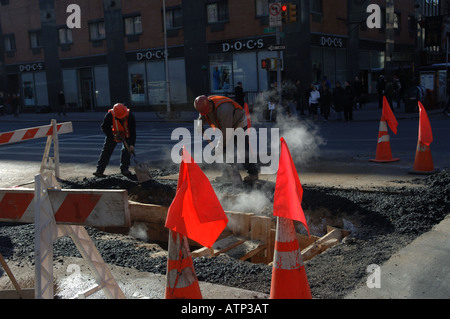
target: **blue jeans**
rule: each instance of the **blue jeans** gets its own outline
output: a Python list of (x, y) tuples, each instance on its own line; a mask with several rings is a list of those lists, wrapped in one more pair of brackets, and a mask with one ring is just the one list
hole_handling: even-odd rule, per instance
[[(97, 168), (97, 172), (102, 173), (104, 172), (109, 162), (113, 152), (116, 147), (117, 143), (113, 139), (106, 137), (105, 140), (98, 163)], [(130, 165), (130, 154), (123, 144), (121, 150), (120, 167), (121, 171), (127, 170)]]

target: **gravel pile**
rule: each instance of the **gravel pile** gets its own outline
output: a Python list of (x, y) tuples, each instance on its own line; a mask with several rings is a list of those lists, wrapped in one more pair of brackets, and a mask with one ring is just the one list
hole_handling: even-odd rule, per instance
[[(374, 191), (363, 191), (304, 186), (303, 208), (311, 214), (320, 210), (329, 212), (329, 220), (337, 221), (347, 228), (352, 228), (352, 233), (343, 243), (334, 247), (306, 262), (305, 266), (313, 298), (340, 299), (350, 292), (367, 277), (366, 268), (372, 264), (381, 264), (397, 251), (444, 219), (450, 210), (450, 171), (444, 170), (436, 174), (415, 180), (416, 187), (385, 188)], [(122, 266), (159, 274), (166, 274), (166, 255), (161, 247), (153, 243), (146, 243), (130, 236), (108, 234), (88, 227), (88, 231), (106, 262)], [(199, 280), (266, 293), (270, 293), (271, 266), (238, 261), (223, 255), (215, 258), (194, 258), (194, 266)], [(9, 260), (25, 264), (34, 263), (34, 246), (29, 244), (34, 241), (34, 225), (24, 225), (2, 224), (0, 228), (0, 251)], [(117, 176), (101, 180), (89, 179), (64, 181), (63, 188), (127, 188), (134, 199), (145, 199), (151, 188), (160, 188), (161, 193), (169, 196), (160, 196), (160, 204), (166, 204), (174, 193), (176, 182), (157, 180), (148, 185), (138, 186), (136, 182)], [(69, 237), (57, 240), (54, 245), (55, 263), (66, 256), (81, 257)], [(273, 191), (273, 185), (267, 184), (259, 190), (269, 194)], [(312, 223), (319, 216), (307, 216)], [(151, 202), (158, 204), (151, 198)]]

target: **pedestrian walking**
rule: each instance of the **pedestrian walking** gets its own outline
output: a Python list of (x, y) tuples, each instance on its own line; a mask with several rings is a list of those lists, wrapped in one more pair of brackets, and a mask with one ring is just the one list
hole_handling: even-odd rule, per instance
[(325, 121), (327, 121), (329, 117), (330, 113), (330, 110), (332, 102), (332, 94), (330, 89), (325, 85), (322, 86), (322, 91), (320, 97), (320, 108)]
[[(229, 129), (234, 129), (242, 128), (245, 132), (247, 129), (247, 120), (245, 110), (237, 103), (228, 97), (220, 96), (209, 96), (201, 95), (195, 99), (194, 106), (195, 110), (200, 113), (199, 120), (211, 127), (220, 129), (222, 135), (215, 147), (215, 156), (223, 156), (224, 164), (226, 161), (226, 156), (227, 152), (234, 152), (234, 145), (239, 145), (232, 139), (236, 139), (236, 135), (226, 131)], [(249, 175), (244, 178), (244, 182), (251, 183), (258, 180), (258, 169), (256, 164), (250, 162), (250, 153), (249, 136), (245, 133), (245, 158), (244, 167)], [(225, 166), (221, 175), (215, 179), (219, 182), (226, 182), (230, 181), (230, 177)], [(203, 134), (203, 126), (197, 129)]]
[(333, 101), (335, 112), (337, 113), (338, 119), (338, 120), (342, 120), (342, 113), (344, 109), (345, 101), (345, 91), (340, 82), (338, 81), (334, 90), (333, 91)]
[(317, 121), (318, 117), (318, 109), (320, 101), (320, 93), (315, 85), (312, 85), (312, 91), (310, 92), (309, 101), (309, 112), (313, 117), (314, 121)]
[(64, 93), (61, 89), (60, 92), (58, 94), (58, 116), (62, 116), (61, 115), (62, 112), (64, 116), (67, 116), (65, 112), (66, 102)]
[(118, 143), (122, 143), (120, 162), (120, 169), (122, 174), (128, 177), (132, 175), (129, 170), (131, 153), (134, 153), (136, 138), (136, 121), (133, 114), (124, 104), (119, 103), (114, 105), (114, 107), (107, 112), (101, 125), (101, 128), (106, 137), (104, 143), (98, 162), (96, 171), (92, 174), (97, 177), (105, 177), (104, 172), (109, 162), (113, 152)]
[(344, 115), (345, 121), (352, 121), (353, 119), (353, 108), (355, 96), (353, 89), (349, 81), (345, 81), (344, 98)]

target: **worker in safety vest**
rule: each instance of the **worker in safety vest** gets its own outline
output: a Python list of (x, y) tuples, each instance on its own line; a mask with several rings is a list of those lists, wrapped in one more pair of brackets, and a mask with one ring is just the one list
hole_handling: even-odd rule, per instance
[[(220, 96), (210, 96), (208, 97), (204, 95), (197, 97), (194, 103), (194, 108), (200, 113), (199, 120), (202, 124), (207, 124), (213, 128), (220, 129), (223, 134), (215, 148), (216, 155), (221, 152), (226, 156), (227, 146), (229, 151), (232, 144), (237, 145), (234, 134), (227, 134), (227, 128), (237, 129), (240, 128), (247, 132), (247, 120), (245, 112), (242, 106), (228, 97)], [(246, 133), (245, 138), (245, 159), (244, 168), (247, 170), (248, 176), (244, 178), (244, 182), (252, 182), (258, 180), (258, 168), (256, 163), (250, 163), (250, 158), (249, 154), (250, 150), (249, 141), (249, 137)], [(222, 176), (217, 177), (215, 181), (224, 182), (230, 179), (230, 175), (229, 177), (225, 168), (222, 175)], [(198, 130), (203, 132), (203, 128), (199, 126)]]
[(129, 170), (131, 153), (134, 153), (136, 137), (136, 124), (135, 117), (125, 105), (118, 103), (106, 114), (101, 125), (101, 129), (106, 136), (102, 150), (99, 158), (96, 172), (92, 173), (97, 177), (105, 177), (104, 172), (110, 160), (112, 154), (117, 144), (122, 143), (123, 145), (121, 150), (120, 165), (121, 173), (126, 176), (131, 176), (131, 172)]

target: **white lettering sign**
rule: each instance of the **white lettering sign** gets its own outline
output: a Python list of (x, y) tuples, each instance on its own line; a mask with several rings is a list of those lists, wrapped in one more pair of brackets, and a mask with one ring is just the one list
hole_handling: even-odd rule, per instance
[(136, 56), (137, 61), (140, 61), (145, 59), (149, 60), (154, 59), (160, 59), (164, 57), (165, 57), (164, 51), (162, 50), (158, 50), (156, 51), (150, 51), (142, 52), (138, 52)]
[(260, 49), (264, 47), (264, 40), (262, 39), (257, 39), (259, 40), (238, 41), (235, 42), (230, 44), (231, 43), (222, 43), (222, 52), (228, 52), (231, 50), (240, 51), (246, 48), (247, 49), (251, 50), (256, 49)]
[(375, 4), (372, 4), (368, 6), (366, 11), (367, 13), (371, 13), (368, 17), (366, 23), (367, 21), (367, 27), (371, 29), (376, 28), (381, 28), (381, 9), (379, 5)]
[(28, 64), (20, 65), (19, 67), (19, 71), (22, 72), (39, 71), (44, 69), (42, 68), (44, 68), (42, 63), (34, 63), (32, 64)]
[(320, 42), (322, 47), (323, 46), (334, 47), (338, 48), (342, 48), (343, 46), (343, 39), (331, 37), (326, 37), (322, 36)]

